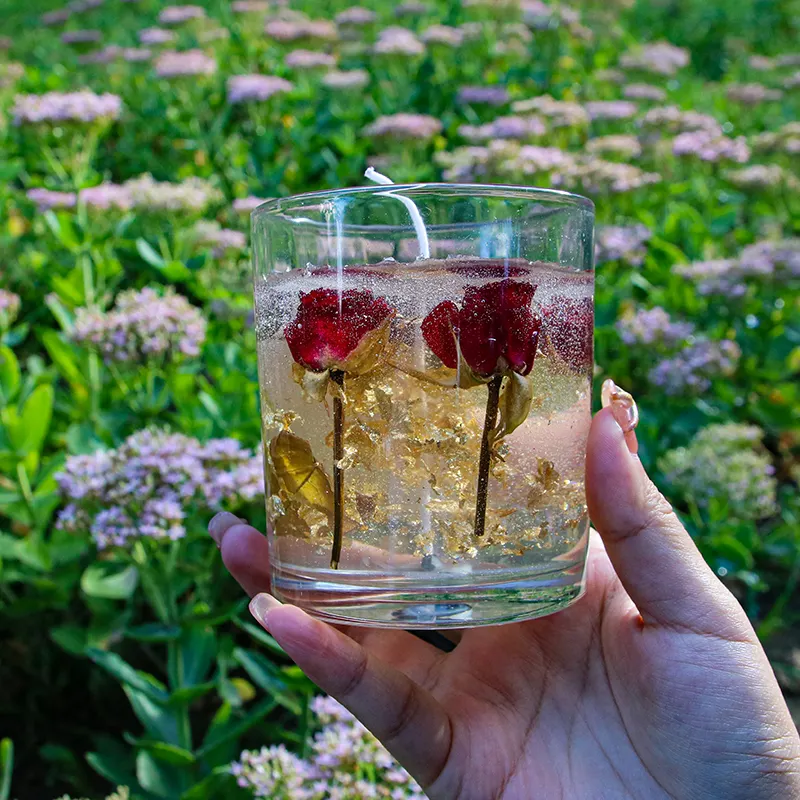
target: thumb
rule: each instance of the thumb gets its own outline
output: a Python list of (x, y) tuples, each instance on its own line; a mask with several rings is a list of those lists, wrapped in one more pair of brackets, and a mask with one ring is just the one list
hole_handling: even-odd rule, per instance
[(587, 499), (591, 520), (603, 539), (609, 557), (621, 582), (646, 622), (699, 630), (726, 628), (736, 624), (742, 614), (741, 609), (707, 564), (669, 504), (649, 478), (636, 454), (635, 434), (625, 416), (633, 402), (629, 395), (614, 387), (612, 406), (603, 409), (594, 416), (587, 445), (586, 480)]

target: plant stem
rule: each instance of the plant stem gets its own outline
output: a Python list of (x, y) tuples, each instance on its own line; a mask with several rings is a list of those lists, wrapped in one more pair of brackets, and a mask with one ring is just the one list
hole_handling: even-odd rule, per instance
[[(337, 392), (333, 399), (334, 418), (333, 423), (333, 478), (334, 500), (333, 543), (331, 557), (331, 569), (338, 569), (342, 546), (344, 471), (338, 466), (344, 455), (343, 441), (344, 427), (344, 409), (341, 394)], [(330, 370), (330, 379), (342, 390), (344, 385), (344, 372), (340, 370)]]
[(482, 436), (479, 462), (474, 533), (476, 537), (484, 535), (490, 472), (491, 454), (491, 434), (496, 425), (498, 413), (500, 391), (503, 375), (496, 375), (488, 384), (488, 394), (484, 425)]

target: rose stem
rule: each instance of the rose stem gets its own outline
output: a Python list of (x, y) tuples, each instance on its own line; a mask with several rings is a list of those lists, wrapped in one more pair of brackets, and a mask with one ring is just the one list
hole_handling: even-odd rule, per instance
[(477, 493), (474, 531), (475, 537), (484, 535), (490, 473), (491, 451), (491, 445), (490, 436), (496, 425), (499, 403), (500, 390), (503, 378), (502, 374), (492, 378), (488, 385), (488, 394), (484, 426), (482, 435), (478, 474)]
[[(338, 466), (344, 455), (343, 441), (344, 427), (344, 408), (341, 393), (337, 392), (333, 398), (333, 462), (334, 502), (333, 543), (331, 557), (331, 569), (338, 569), (342, 546), (344, 470)], [(330, 373), (330, 379), (342, 390), (344, 385), (344, 371), (332, 369)]]

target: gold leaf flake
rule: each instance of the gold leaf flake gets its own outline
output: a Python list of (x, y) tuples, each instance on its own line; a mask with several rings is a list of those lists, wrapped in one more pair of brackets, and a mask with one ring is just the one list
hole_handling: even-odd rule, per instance
[(368, 524), (374, 517), (377, 505), (377, 496), (364, 494), (357, 492), (355, 494), (356, 506), (361, 520), (364, 524)]

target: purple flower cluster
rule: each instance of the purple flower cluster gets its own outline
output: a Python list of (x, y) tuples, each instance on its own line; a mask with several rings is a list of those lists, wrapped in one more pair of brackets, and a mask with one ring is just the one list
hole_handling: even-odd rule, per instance
[(557, 100), (547, 94), (535, 98), (516, 102), (512, 106), (512, 110), (518, 113), (523, 113), (534, 111), (549, 119), (551, 125), (555, 128), (583, 128), (589, 123), (589, 115), (581, 104), (565, 101)]
[(584, 107), (591, 120), (620, 120), (629, 119), (635, 116), (638, 111), (638, 106), (633, 102), (622, 100), (616, 100), (612, 101), (591, 101), (586, 103)]
[(675, 273), (696, 282), (698, 293), (705, 295), (723, 295), (731, 298), (740, 297), (746, 293), (748, 280), (764, 282), (771, 280), (784, 281), (800, 277), (800, 238), (781, 240), (764, 240), (753, 244), (745, 248), (737, 259), (722, 259), (696, 262), (675, 267)]
[(370, 81), (369, 73), (365, 70), (359, 69), (351, 69), (349, 70), (332, 70), (325, 74), (322, 81), (325, 86), (331, 89), (338, 90), (348, 90), (364, 88)]
[(788, 122), (776, 131), (763, 133), (754, 137), (751, 143), (754, 150), (766, 153), (780, 152), (790, 155), (800, 155), (800, 122)]
[(381, 55), (398, 55), (413, 56), (422, 55), (425, 51), (425, 46), (411, 31), (405, 28), (396, 26), (391, 26), (380, 31), (372, 52)]
[(88, 29), (67, 31), (61, 35), (61, 40), (64, 44), (77, 45), (98, 43), (102, 38), (102, 33), (98, 30)]
[(565, 165), (552, 175), (553, 186), (570, 190), (577, 190), (592, 194), (618, 194), (635, 190), (661, 182), (660, 174), (647, 172), (629, 164), (606, 161), (598, 158), (588, 157)]
[(800, 182), (794, 174), (778, 165), (754, 165), (737, 170), (730, 170), (725, 173), (725, 177), (735, 186), (744, 190), (753, 191), (766, 191), (786, 187), (793, 191), (800, 191)]
[(642, 264), (647, 254), (647, 244), (652, 236), (652, 232), (644, 223), (624, 226), (604, 225), (597, 228), (595, 248), (595, 259), (598, 264), (610, 261), (624, 261), (633, 266), (638, 266)]
[(403, 141), (408, 140), (429, 140), (442, 131), (442, 124), (440, 120), (432, 116), (421, 114), (400, 113), (392, 115), (381, 116), (363, 130), (365, 135), (376, 138), (385, 138)]
[(264, 102), (276, 94), (289, 92), (294, 88), (292, 83), (280, 77), (255, 74), (239, 75), (230, 77), (227, 82), (227, 98), (229, 103), (234, 104), (253, 102)]
[(693, 324), (686, 322), (673, 321), (667, 312), (661, 306), (648, 309), (639, 309), (623, 316), (616, 324), (616, 328), (623, 342), (627, 345), (663, 345), (667, 347), (672, 347), (685, 343), (694, 333), (695, 328)]
[(701, 130), (682, 133), (675, 137), (672, 144), (672, 153), (677, 156), (693, 156), (707, 162), (730, 161), (738, 163), (746, 163), (750, 157), (750, 150), (744, 137), (732, 138)]
[(133, 203), (128, 186), (111, 183), (103, 183), (96, 186), (83, 189), (78, 192), (78, 200), (90, 208), (106, 210), (113, 208), (121, 210), (126, 210), (132, 207)]
[(726, 95), (729, 100), (750, 106), (757, 105), (766, 101), (776, 101), (781, 99), (783, 93), (779, 90), (771, 89), (760, 83), (747, 83), (743, 84), (731, 84), (726, 87)]
[(116, 449), (69, 457), (62, 471), (56, 476), (62, 496), (69, 502), (57, 517), (57, 528), (77, 533), (90, 532), (98, 548), (123, 547), (140, 538), (176, 540), (186, 536), (187, 507), (218, 508), (224, 502), (238, 505), (251, 500), (263, 493), (263, 459), (232, 439), (216, 439), (204, 444), (188, 436), (147, 429), (130, 436)]
[(173, 25), (182, 24), (192, 20), (202, 19), (206, 18), (206, 12), (204, 8), (196, 5), (179, 5), (177, 6), (168, 6), (159, 13), (158, 22), (164, 25)]
[(234, 211), (239, 214), (250, 213), (269, 199), (255, 196), (248, 196), (243, 198), (238, 198), (233, 201), (232, 207)]
[(455, 48), (463, 44), (464, 38), (464, 33), (458, 28), (439, 24), (429, 26), (422, 34), (420, 38), (424, 43), (442, 45)]
[(130, 195), (132, 205), (138, 209), (155, 212), (170, 211), (200, 212), (221, 199), (221, 193), (207, 182), (199, 178), (191, 177), (180, 183), (157, 182), (148, 173), (137, 178), (127, 181), (124, 185)]
[(122, 110), (122, 101), (118, 95), (108, 93), (96, 94), (88, 89), (75, 92), (66, 93), (58, 92), (50, 92), (40, 95), (29, 94), (16, 96), (12, 113), (15, 125), (47, 123), (86, 123), (115, 120), (120, 117)]
[(27, 191), (26, 194), (27, 198), (34, 203), (40, 212), (56, 209), (73, 208), (77, 203), (77, 194), (70, 192), (65, 192), (53, 191), (42, 188), (35, 188)]
[(121, 362), (136, 363), (154, 359), (171, 361), (198, 355), (206, 334), (206, 323), (202, 313), (168, 286), (161, 294), (152, 289), (130, 290), (119, 294), (113, 310), (106, 312), (88, 308), (77, 308), (74, 327), (71, 334), (74, 341), (98, 350), (107, 362)]
[(480, 142), (507, 139), (524, 141), (528, 139), (537, 138), (547, 133), (547, 128), (544, 122), (540, 117), (533, 115), (526, 116), (512, 115), (497, 118), (490, 123), (478, 126), (470, 125), (461, 125), (458, 131), (459, 135), (471, 142)]
[(710, 389), (714, 379), (730, 376), (735, 370), (742, 353), (736, 342), (729, 340), (714, 341), (702, 338), (698, 338), (673, 356), (663, 359), (652, 368), (648, 376), (651, 383), (660, 388), (669, 396), (700, 394)]
[(507, 89), (502, 86), (463, 86), (458, 89), (457, 100), (458, 102), (465, 105), (476, 105), (505, 106), (509, 101), (510, 97)]
[(72, 11), (68, 8), (62, 8), (43, 14), (40, 18), (41, 24), (45, 26), (52, 26), (59, 25), (69, 20), (72, 15)]
[(694, 111), (684, 111), (675, 106), (665, 106), (649, 109), (639, 121), (639, 125), (645, 130), (660, 134), (667, 132), (672, 134), (696, 131), (703, 131), (718, 136), (723, 134), (720, 124), (711, 116)]
[(642, 152), (642, 148), (641, 144), (636, 136), (625, 134), (619, 134), (590, 139), (586, 144), (586, 151), (592, 155), (605, 154), (613, 154), (628, 159), (635, 159), (641, 156)]
[(193, 231), (196, 241), (202, 245), (212, 246), (212, 252), (215, 258), (222, 258), (230, 251), (234, 251), (240, 254), (247, 249), (247, 237), (243, 232), (233, 229), (221, 228), (217, 223), (203, 220), (196, 224)]
[(21, 301), (18, 295), (5, 289), (0, 288), (0, 330), (4, 330), (9, 328), (13, 324), (17, 317), (20, 309)]
[(793, 74), (785, 79), (782, 84), (786, 90), (793, 90), (800, 87), (800, 71)]
[(639, 100), (657, 102), (664, 102), (667, 96), (666, 92), (660, 87), (644, 83), (630, 83), (623, 88), (623, 95), (626, 99), (633, 100)]
[(155, 72), (159, 77), (170, 78), (189, 76), (210, 75), (217, 71), (217, 60), (198, 49), (192, 49), (185, 51), (164, 51), (156, 59), (154, 63)]
[(555, 147), (545, 147), (534, 145), (524, 145), (516, 150), (510, 158), (500, 165), (500, 169), (509, 174), (520, 173), (524, 175), (533, 175), (544, 172), (550, 172), (554, 170), (568, 170), (576, 164), (574, 155)]
[(310, 707), (322, 727), (315, 736), (308, 759), (301, 759), (282, 746), (265, 747), (258, 751), (244, 751), (230, 769), (240, 787), (251, 790), (254, 797), (272, 800), (370, 800), (424, 800), (425, 796), (421, 788), (367, 729), (336, 701), (328, 697), (316, 697)]
[(108, 64), (120, 60), (132, 63), (147, 61), (152, 57), (152, 51), (144, 48), (125, 48), (114, 45), (110, 45), (95, 51), (79, 56), (77, 61), (81, 64)]
[(305, 69), (328, 68), (334, 67), (336, 63), (336, 59), (334, 55), (319, 51), (303, 49), (295, 49), (288, 53), (284, 62), (287, 67), (297, 69)]
[(444, 151), (436, 153), (434, 157), (437, 164), (443, 168), (443, 176), (447, 181), (456, 182), (471, 182), (484, 177), (489, 173), (492, 160), (492, 154), (489, 147), (469, 146), (467, 147), (460, 147), (448, 152)]
[(161, 28), (152, 27), (140, 30), (138, 36), (140, 43), (145, 45), (152, 46), (166, 44), (174, 42), (177, 38), (175, 32)]
[(7, 88), (15, 83), (24, 76), (25, 72), (24, 66), (17, 62), (0, 62), (0, 90)]
[(372, 24), (377, 18), (376, 13), (369, 9), (358, 6), (353, 6), (338, 13), (335, 18), (336, 24), (340, 26), (362, 26)]
[(720, 294), (730, 297), (740, 297), (746, 292), (746, 285), (743, 281), (744, 277), (738, 259), (714, 259), (712, 260), (700, 261), (685, 265), (679, 265), (674, 268), (674, 273), (692, 281), (696, 284), (698, 292), (703, 295)]
[(800, 277), (800, 237), (780, 240), (763, 240), (748, 246), (740, 253), (739, 260), (741, 268), (749, 275), (770, 276), (780, 280)]
[(667, 42), (661, 41), (640, 46), (628, 51), (622, 55), (619, 62), (621, 67), (628, 70), (637, 70), (667, 76), (673, 75), (680, 69), (689, 64), (690, 55), (688, 50), (673, 45)]
[(328, 20), (300, 20), (272, 19), (265, 26), (265, 33), (272, 38), (282, 42), (293, 42), (304, 40), (334, 41), (339, 37), (335, 24)]
[(732, 423), (708, 426), (697, 433), (688, 446), (668, 451), (659, 461), (658, 466), (672, 488), (704, 510), (715, 504), (724, 504), (723, 512), (732, 519), (755, 521), (771, 516), (777, 512), (777, 482), (774, 468), (769, 453), (762, 444), (763, 432), (758, 427)]

